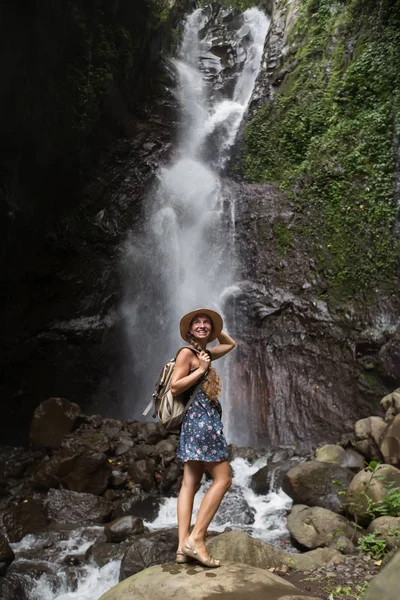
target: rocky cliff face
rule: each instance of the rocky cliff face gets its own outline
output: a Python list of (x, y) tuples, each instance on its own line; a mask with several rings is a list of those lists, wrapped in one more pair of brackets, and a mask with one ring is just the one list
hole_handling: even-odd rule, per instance
[[(238, 172), (244, 164), (243, 178), (238, 191), (238, 245), (243, 258), (243, 281), (230, 310), (241, 342), (230, 366), (234, 402), (232, 423), (248, 423), (240, 426), (240, 443), (274, 445), (281, 443), (309, 447), (312, 440), (347, 439), (352, 421), (378, 411), (379, 396), (399, 385), (400, 369), (399, 355), (398, 240), (396, 236), (396, 203), (397, 141), (396, 125), (385, 130), (386, 140), (371, 131), (374, 110), (387, 115), (386, 73), (376, 72), (365, 96), (358, 90), (370, 56), (388, 50), (382, 46), (376, 48), (366, 28), (372, 25), (375, 8), (369, 3), (353, 3), (351, 15), (341, 3), (297, 2), (277, 2), (266, 50), (265, 68), (259, 83), (245, 135), (246, 144), (239, 149), (234, 171)], [(343, 77), (352, 82), (362, 120), (357, 121), (365, 138), (373, 136), (373, 144), (359, 142), (348, 130), (340, 129), (350, 123), (350, 115), (338, 116), (331, 96), (334, 85), (340, 87), (338, 63)], [(380, 37), (383, 45), (399, 14), (394, 4), (381, 3)], [(336, 99), (351, 114), (351, 97)], [(382, 151), (379, 165), (375, 154), (382, 145), (391, 148), (389, 154)], [(331, 110), (331, 121), (322, 122), (322, 105), (326, 116)], [(247, 183), (253, 181), (276, 181), (275, 185)], [(373, 109), (369, 103), (369, 93), (376, 98)], [(349, 162), (343, 154), (352, 152), (358, 146)], [(357, 160), (365, 166), (363, 177)], [(329, 129), (336, 114), (337, 126)], [(393, 123), (393, 112), (389, 112), (389, 123)], [(383, 196), (381, 184), (389, 188)], [(336, 138), (338, 128), (343, 132)]]

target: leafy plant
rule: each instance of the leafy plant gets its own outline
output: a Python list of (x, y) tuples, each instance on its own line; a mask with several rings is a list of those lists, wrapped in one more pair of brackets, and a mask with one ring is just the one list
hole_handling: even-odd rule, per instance
[(344, 597), (348, 600), (361, 600), (363, 594), (366, 590), (369, 584), (366, 580), (363, 584), (359, 584), (355, 585), (354, 589), (350, 586), (346, 586), (338, 585), (333, 588), (330, 588), (327, 590), (329, 594), (328, 600), (339, 600)]
[(372, 533), (365, 535), (358, 540), (358, 546), (363, 554), (369, 554), (373, 558), (377, 560), (383, 557), (387, 550), (387, 545), (385, 541), (376, 537), (380, 532), (377, 531)]

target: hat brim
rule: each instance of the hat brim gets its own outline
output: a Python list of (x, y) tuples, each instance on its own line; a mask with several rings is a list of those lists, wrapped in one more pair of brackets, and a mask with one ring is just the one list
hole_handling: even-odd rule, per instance
[(221, 332), (223, 328), (223, 321), (221, 316), (215, 311), (205, 308), (200, 308), (184, 315), (180, 322), (180, 333), (182, 338), (186, 341), (188, 341), (186, 337), (189, 331), (190, 326), (191, 322), (196, 315), (200, 314), (204, 314), (208, 316), (211, 320), (213, 325), (213, 331), (210, 336), (207, 340), (207, 344), (208, 343), (214, 340), (218, 337)]

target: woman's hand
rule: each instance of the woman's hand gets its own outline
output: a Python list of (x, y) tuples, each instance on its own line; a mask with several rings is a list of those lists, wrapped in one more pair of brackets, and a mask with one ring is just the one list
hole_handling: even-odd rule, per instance
[(210, 365), (210, 357), (208, 353), (202, 350), (198, 356), (199, 362), (199, 369), (203, 374), (209, 369)]

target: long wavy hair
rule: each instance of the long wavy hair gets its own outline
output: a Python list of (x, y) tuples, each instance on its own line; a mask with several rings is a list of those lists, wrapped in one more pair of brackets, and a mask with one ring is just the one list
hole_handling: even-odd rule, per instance
[[(202, 381), (202, 387), (205, 393), (212, 402), (217, 402), (219, 397), (221, 393), (221, 382), (219, 376), (214, 368), (210, 366), (204, 377)], [(191, 345), (199, 351), (203, 351), (200, 345), (194, 336), (188, 331), (186, 338), (190, 345)], [(210, 318), (210, 320), (213, 328), (213, 324)]]

